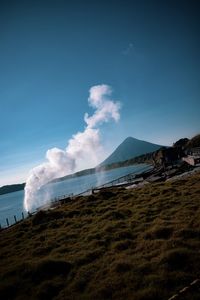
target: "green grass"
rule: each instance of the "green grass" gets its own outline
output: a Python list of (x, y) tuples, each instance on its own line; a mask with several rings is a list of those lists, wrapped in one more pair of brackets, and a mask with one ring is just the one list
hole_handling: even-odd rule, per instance
[[(147, 300), (167, 299), (200, 275), (200, 174), (196, 174), (187, 179), (164, 183), (150, 184), (138, 189), (127, 190), (119, 188), (106, 189), (97, 194), (86, 197), (79, 197), (54, 210), (48, 211), (41, 211), (32, 217), (9, 229), (1, 231), (0, 236), (0, 294), (3, 299), (121, 299)], [(200, 293), (199, 288), (195, 288), (181, 299), (200, 299)]]

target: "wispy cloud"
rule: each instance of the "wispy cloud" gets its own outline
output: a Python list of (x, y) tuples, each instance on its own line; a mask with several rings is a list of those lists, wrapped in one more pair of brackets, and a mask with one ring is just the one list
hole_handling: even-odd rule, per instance
[(133, 43), (129, 43), (127, 47), (124, 49), (122, 53), (124, 54), (122, 55), (128, 55), (134, 50), (134, 46)]

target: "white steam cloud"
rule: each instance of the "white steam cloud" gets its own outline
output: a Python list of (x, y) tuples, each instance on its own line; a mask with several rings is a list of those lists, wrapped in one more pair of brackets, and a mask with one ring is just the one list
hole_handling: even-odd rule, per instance
[(90, 106), (95, 109), (94, 114), (90, 116), (86, 112), (84, 119), (87, 125), (84, 131), (76, 133), (68, 142), (68, 144), (65, 150), (63, 150), (56, 148), (49, 149), (46, 154), (46, 162), (32, 169), (26, 182), (24, 202), (24, 207), (26, 211), (31, 211), (41, 205), (48, 203), (50, 197), (38, 197), (38, 192), (43, 185), (54, 179), (71, 173), (78, 169), (82, 161), (90, 161), (90, 163), (94, 164), (98, 163), (98, 158), (103, 150), (100, 141), (100, 132), (98, 127), (103, 123), (111, 120), (118, 121), (120, 117), (119, 111), (120, 109), (120, 103), (109, 99), (112, 93), (110, 86), (104, 84), (91, 87), (89, 91), (89, 96), (88, 101)]

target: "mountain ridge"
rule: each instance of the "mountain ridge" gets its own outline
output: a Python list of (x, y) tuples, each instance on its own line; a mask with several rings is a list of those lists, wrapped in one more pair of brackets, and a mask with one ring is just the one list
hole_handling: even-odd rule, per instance
[(158, 150), (160, 148), (164, 146), (145, 141), (134, 138), (129, 136), (102, 162), (99, 166), (102, 166), (111, 164), (128, 160), (141, 155)]

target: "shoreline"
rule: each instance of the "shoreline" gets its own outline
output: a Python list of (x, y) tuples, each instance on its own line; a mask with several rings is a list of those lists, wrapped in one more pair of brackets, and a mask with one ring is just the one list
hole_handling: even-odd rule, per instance
[[(97, 168), (86, 169), (75, 173), (64, 176), (65, 177), (56, 178), (48, 183), (47, 184), (47, 185), (50, 184), (64, 181), (69, 179), (74, 178), (90, 175), (102, 172), (105, 172), (120, 168), (130, 167), (136, 165), (152, 165), (149, 163), (137, 163), (133, 164), (127, 165), (122, 165), (110, 168), (105, 168), (106, 166), (105, 167)], [(23, 182), (25, 183), (16, 184), (6, 185), (0, 187), (0, 196), (7, 194), (12, 193), (19, 191), (24, 190), (25, 184), (27, 183)], [(5, 192), (2, 192), (2, 190), (5, 190)]]

